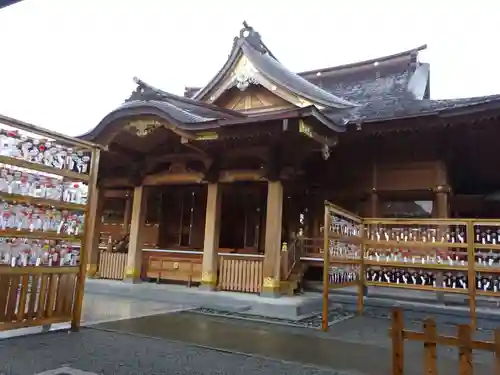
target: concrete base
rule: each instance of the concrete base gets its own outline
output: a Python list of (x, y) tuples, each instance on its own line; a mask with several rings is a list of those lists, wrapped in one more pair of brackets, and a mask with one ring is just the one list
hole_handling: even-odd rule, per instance
[(141, 284), (143, 281), (140, 279), (126, 278), (121, 282), (128, 284)]
[(259, 294), (261, 296), (259, 297), (270, 298), (279, 298), (283, 296), (278, 292), (280, 291), (264, 291)]
[(197, 288), (202, 291), (216, 292), (216, 288), (217, 289), (215, 285), (205, 284), (199, 284), (201, 285)]
[[(86, 283), (86, 293), (124, 297), (139, 300), (159, 302), (166, 302), (231, 312), (243, 312), (247, 314), (276, 318), (294, 320), (299, 320), (314, 314), (320, 313), (322, 309), (322, 294), (315, 292), (307, 292), (297, 296), (282, 296), (278, 298), (271, 296), (232, 292), (216, 292), (176, 285), (147, 283), (133, 284), (117, 281), (89, 279)], [(426, 313), (434, 316), (451, 317), (455, 320), (463, 320), (463, 323), (470, 323), (470, 316), (468, 303), (465, 296), (451, 295), (446, 294), (446, 304), (437, 303), (435, 293), (416, 291), (403, 291), (392, 288), (369, 287), (369, 297), (364, 298), (365, 312), (376, 311), (387, 315), (392, 307), (399, 307), (403, 309), (409, 314), (415, 313), (419, 314)], [(330, 294), (330, 306), (343, 306), (348, 311), (357, 312), (357, 287), (332, 290)], [(477, 317), (481, 320), (486, 320), (489, 325), (496, 327), (500, 321), (500, 312), (497, 305), (499, 300), (489, 301), (478, 300)]]
[(291, 297), (285, 296), (278, 298), (254, 294), (218, 291), (209, 291), (196, 287), (188, 288), (187, 286), (150, 283), (134, 284), (118, 281), (87, 279), (85, 293), (130, 298), (137, 300), (160, 302), (167, 302), (231, 312), (242, 312), (257, 315), (285, 319), (298, 320), (321, 311), (321, 295), (314, 293)]

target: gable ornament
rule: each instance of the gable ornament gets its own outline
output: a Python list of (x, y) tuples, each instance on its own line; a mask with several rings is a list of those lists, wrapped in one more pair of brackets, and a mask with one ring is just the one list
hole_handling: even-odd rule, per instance
[(140, 119), (142, 120), (135, 120), (128, 123), (124, 128), (133, 133), (139, 137), (144, 137), (151, 133), (160, 127), (162, 127), (162, 125), (159, 121), (155, 120), (146, 120)]

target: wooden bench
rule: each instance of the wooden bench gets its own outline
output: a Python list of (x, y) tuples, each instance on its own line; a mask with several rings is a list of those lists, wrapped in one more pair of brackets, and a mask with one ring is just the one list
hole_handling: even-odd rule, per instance
[(149, 278), (156, 279), (158, 283), (161, 280), (170, 280), (186, 282), (189, 288), (193, 282), (201, 282), (202, 268), (201, 260), (182, 257), (149, 256), (146, 272), (146, 276)]

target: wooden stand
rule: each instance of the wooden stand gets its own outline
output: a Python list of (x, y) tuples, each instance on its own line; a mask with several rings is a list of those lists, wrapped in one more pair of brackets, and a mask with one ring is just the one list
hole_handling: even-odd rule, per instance
[[(88, 207), (97, 207), (91, 203), (97, 198), (95, 195), (100, 147), (94, 144), (78, 140), (12, 119), (0, 116), (0, 123), (19, 130), (2, 130), (5, 143), (12, 139), (8, 151), (19, 150), (18, 156), (0, 155), (0, 168), (15, 169), (29, 176), (49, 174), (61, 184), (71, 181), (80, 181), (88, 184), (88, 192), (87, 205), (78, 204), (55, 200), (24, 195), (0, 193), (0, 199), (5, 204), (25, 205), (50, 210), (54, 209), (85, 212), (86, 217), (84, 230), (73, 234), (66, 234), (53, 231), (4, 229), (0, 231), (0, 237), (17, 238), (27, 238), (37, 240), (64, 240), (70, 243), (81, 242), (79, 265), (75, 266), (62, 265), (59, 261), (52, 265), (31, 265), (21, 266), (1, 265), (0, 270), (0, 331), (36, 326), (41, 326), (70, 321), (73, 330), (78, 330), (80, 326), (86, 269), (90, 243), (86, 244), (85, 235), (91, 229), (92, 221), (88, 219), (94, 214)], [(73, 155), (77, 157), (84, 155), (90, 158), (90, 165), (87, 171), (79, 171), (76, 167), (71, 170), (66, 160), (61, 169), (53, 166), (58, 161), (50, 159), (61, 150), (66, 150), (69, 158)], [(25, 157), (28, 152), (20, 147), (31, 147), (43, 155), (35, 160), (34, 156)], [(32, 146), (26, 146), (27, 141)], [(54, 149), (52, 155), (49, 149)]]
[[(500, 273), (500, 267), (478, 263), (477, 258), (484, 257), (484, 251), (494, 254), (500, 252), (500, 243), (486, 239), (493, 233), (500, 233), (500, 220), (450, 219), (362, 219), (327, 202), (325, 207), (324, 256), (323, 329), (328, 330), (328, 300), (329, 288), (358, 285), (358, 313), (363, 314), (363, 289), (368, 286), (374, 286), (465, 295), (468, 297), (472, 329), (476, 327), (476, 296), (500, 297), (500, 285), (495, 279)], [(356, 281), (332, 284), (327, 272), (331, 271), (332, 264), (341, 264), (350, 266), (359, 265), (359, 276)], [(351, 226), (359, 224), (359, 236), (337, 236), (332, 233), (332, 220), (346, 223)], [(358, 244), (362, 250), (359, 257), (343, 256), (339, 259), (332, 258), (330, 253), (335, 247), (347, 245), (352, 246)], [(388, 278), (384, 279), (379, 275), (387, 276), (387, 272), (398, 275), (411, 273), (412, 280), (416, 276), (422, 279), (405, 282)], [(452, 280), (452, 285), (437, 284), (439, 278), (435, 276), (444, 273)], [(365, 280), (366, 271), (380, 273), (376, 280), (372, 279)], [(478, 276), (485, 277), (484, 289), (478, 288)], [(434, 285), (427, 282), (426, 275), (434, 278)]]

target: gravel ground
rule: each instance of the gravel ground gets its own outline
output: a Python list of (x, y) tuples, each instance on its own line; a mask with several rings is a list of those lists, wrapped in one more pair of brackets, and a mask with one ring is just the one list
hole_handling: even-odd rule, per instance
[(104, 375), (147, 375), (151, 374), (202, 375), (244, 375), (295, 375), (360, 375), (354, 372), (346, 373), (305, 365), (218, 351), (190, 346), (185, 344), (121, 333), (114, 333), (84, 328), (80, 333), (72, 333), (58, 332), (0, 341), (0, 375), (30, 375), (67, 366), (72, 368)]
[[(217, 316), (227, 318), (239, 319), (264, 323), (277, 324), (295, 327), (316, 329), (320, 329), (322, 325), (322, 314), (315, 314), (300, 320), (294, 320), (274, 318), (253, 314), (237, 313), (205, 308), (197, 308), (199, 309), (190, 310), (191, 313), (195, 313), (213, 316)], [(333, 309), (329, 311), (328, 321), (330, 326), (336, 323), (355, 316), (341, 309)]]

